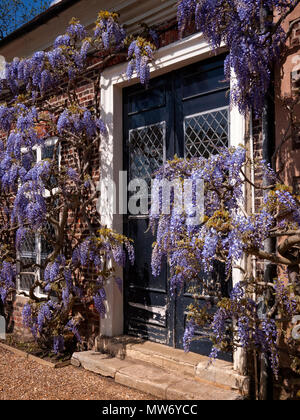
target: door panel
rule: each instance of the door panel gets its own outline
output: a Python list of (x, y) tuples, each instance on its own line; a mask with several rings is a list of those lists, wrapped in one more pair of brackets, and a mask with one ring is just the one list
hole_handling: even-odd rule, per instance
[[(172, 91), (170, 81), (166, 78), (160, 78), (153, 81), (149, 89), (145, 90), (141, 85), (128, 89), (124, 93), (124, 142), (125, 146), (124, 155), (124, 169), (128, 171), (128, 182), (140, 177), (148, 183), (150, 197), (151, 175), (163, 164), (167, 157), (173, 154), (172, 148), (174, 143), (173, 134)], [(155, 239), (152, 233), (148, 231), (149, 219), (147, 215), (126, 215), (124, 219), (124, 230), (127, 236), (133, 239), (135, 244), (136, 262), (132, 268), (128, 266), (125, 272), (125, 331), (129, 334), (166, 344), (171, 345), (172, 335), (168, 333), (172, 328), (170, 321), (170, 313), (174, 310), (168, 298), (167, 268), (165, 264), (162, 270), (161, 275), (157, 278), (152, 275), (151, 266), (151, 259), (152, 245)], [(128, 198), (129, 199), (133, 193), (129, 193)]]
[[(124, 169), (129, 171), (129, 180), (139, 177), (145, 178), (150, 188), (151, 175), (167, 159), (172, 159), (176, 153), (180, 157), (207, 157), (216, 151), (216, 146), (227, 146), (229, 138), (229, 104), (228, 85), (222, 83), (224, 76), (224, 56), (219, 56), (171, 73), (166, 76), (151, 80), (150, 87), (146, 90), (139, 85), (124, 90)], [(151, 262), (152, 244), (155, 239), (148, 230), (148, 216), (131, 216), (124, 217), (125, 233), (135, 241), (136, 263), (134, 267), (127, 267), (125, 275), (125, 333), (139, 336), (183, 349), (183, 339), (187, 314), (186, 309), (193, 301), (193, 297), (188, 287), (178, 296), (170, 297), (167, 276), (168, 272), (165, 264), (159, 278), (153, 278), (151, 271)], [(221, 289), (224, 296), (228, 295), (231, 285), (224, 282), (224, 267), (216, 264), (216, 268), (208, 280), (213, 287)], [(209, 339), (210, 331), (198, 331), (199, 334), (206, 334), (206, 338), (192, 343), (191, 350), (207, 356), (210, 352), (212, 346)], [(206, 300), (199, 298), (199, 306), (206, 305)], [(221, 355), (222, 358), (231, 359), (229, 355)], [(215, 308), (211, 306), (210, 311), (214, 312)]]

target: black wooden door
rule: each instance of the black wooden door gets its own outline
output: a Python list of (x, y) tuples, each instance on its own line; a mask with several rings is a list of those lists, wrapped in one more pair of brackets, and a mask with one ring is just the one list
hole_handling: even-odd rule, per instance
[[(180, 157), (209, 156), (219, 146), (229, 145), (229, 110), (228, 85), (224, 84), (224, 57), (219, 56), (151, 80), (150, 87), (146, 90), (138, 85), (124, 90), (124, 170), (128, 171), (129, 181), (138, 178), (144, 178), (150, 185), (152, 173), (167, 159), (172, 159), (176, 153)], [(127, 267), (125, 271), (125, 333), (183, 349), (183, 336), (186, 323), (186, 307), (194, 301), (189, 289), (185, 289), (179, 296), (172, 298), (168, 292), (167, 270), (165, 266), (159, 278), (153, 277), (151, 271), (151, 257), (153, 238), (148, 229), (148, 217), (144, 215), (127, 215), (124, 219), (124, 233), (135, 241), (136, 263), (134, 267)], [(224, 284), (224, 275), (222, 267), (217, 267), (209, 280), (222, 289), (225, 296), (230, 286)], [(191, 350), (206, 355), (210, 354), (211, 344), (208, 331), (207, 338), (193, 342)], [(205, 299), (199, 299), (199, 305), (205, 304)], [(197, 333), (203, 335), (203, 330)]]

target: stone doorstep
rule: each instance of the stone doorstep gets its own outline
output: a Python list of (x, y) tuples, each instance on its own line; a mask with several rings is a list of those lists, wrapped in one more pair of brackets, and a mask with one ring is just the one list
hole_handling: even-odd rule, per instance
[(144, 363), (137, 363), (131, 360), (122, 360), (118, 358), (98, 353), (89, 350), (88, 352), (74, 353), (71, 363), (77, 367), (81, 366), (86, 369), (100, 375), (113, 378), (119, 384), (130, 387), (149, 394), (164, 400), (236, 400), (240, 399), (240, 394), (236, 391), (231, 390), (229, 387), (222, 387), (214, 385), (205, 381), (201, 382), (185, 378), (155, 366)]
[(237, 389), (244, 395), (248, 395), (249, 391), (250, 383), (249, 377), (243, 376), (234, 371), (232, 363), (220, 360), (214, 361), (212, 365), (209, 358), (192, 352), (186, 353), (182, 350), (171, 348), (161, 344), (148, 341), (143, 341), (134, 337), (122, 336), (111, 338), (99, 338), (97, 345), (99, 351), (103, 353), (107, 353), (117, 358), (146, 363), (159, 367), (168, 371), (178, 372), (187, 379), (205, 380), (211, 383), (227, 386), (233, 389)]
[(131, 365), (132, 363), (126, 361), (121, 359), (112, 357), (106, 354), (102, 354), (97, 352), (91, 351), (86, 352), (74, 353), (71, 360), (71, 365), (78, 367), (82, 366), (85, 369), (101, 375), (101, 376), (113, 378), (114, 379), (116, 374), (120, 369)]

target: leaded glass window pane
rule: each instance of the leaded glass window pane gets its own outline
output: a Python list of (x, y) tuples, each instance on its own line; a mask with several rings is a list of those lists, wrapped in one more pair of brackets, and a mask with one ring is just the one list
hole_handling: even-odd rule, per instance
[(43, 234), (41, 237), (41, 259), (43, 260), (47, 258), (49, 254), (53, 252), (53, 247), (50, 241), (50, 239), (54, 239), (55, 237), (55, 232), (53, 226), (49, 223), (47, 223), (45, 231), (46, 235), (44, 236)]
[(150, 185), (152, 174), (164, 164), (165, 155), (166, 122), (161, 122), (156, 124), (129, 130), (129, 143), (130, 175), (130, 180), (137, 179), (135, 178), (144, 179)]
[(223, 147), (227, 147), (229, 143), (229, 107), (226, 107), (186, 117), (184, 121), (185, 145), (185, 158), (201, 157), (208, 158), (210, 155), (218, 152), (218, 148)]

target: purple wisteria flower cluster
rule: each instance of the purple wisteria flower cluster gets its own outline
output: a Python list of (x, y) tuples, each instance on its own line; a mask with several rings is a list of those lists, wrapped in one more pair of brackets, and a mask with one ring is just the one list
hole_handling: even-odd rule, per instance
[[(67, 29), (66, 34), (58, 36), (54, 43), (53, 48), (48, 51), (38, 51), (34, 53), (32, 57), (24, 59), (15, 58), (12, 63), (7, 63), (6, 68), (6, 81), (13, 94), (18, 95), (22, 89), (26, 88), (26, 92), (32, 92), (32, 98), (35, 99), (50, 89), (54, 89), (57, 85), (58, 78), (63, 78), (66, 74), (71, 80), (85, 67), (88, 50), (90, 47), (89, 39), (86, 39), (86, 31), (76, 18), (71, 20), (70, 25)], [(79, 42), (81, 47), (75, 48)]]
[[(128, 58), (129, 62), (127, 70), (127, 78), (130, 79), (132, 78), (134, 71), (136, 71), (136, 73), (139, 78), (142, 85), (147, 86), (150, 80), (150, 65), (154, 58), (154, 51), (156, 50), (156, 46), (142, 37), (138, 37), (138, 38), (131, 41), (128, 50)], [(154, 34), (151, 35), (154, 36)]]
[[(72, 19), (65, 33), (56, 38), (52, 47), (44, 51), (37, 51), (30, 57), (23, 59), (16, 58), (6, 65), (5, 79), (1, 82), (0, 93), (4, 98), (0, 106), (0, 199), (3, 204), (0, 214), (4, 219), (1, 226), (0, 273), (0, 299), (6, 304), (8, 295), (16, 291), (16, 270), (30, 274), (30, 290), (22, 292), (29, 300), (23, 311), (24, 325), (29, 328), (39, 343), (51, 343), (55, 353), (60, 353), (67, 347), (66, 340), (70, 335), (81, 343), (80, 326), (83, 317), (78, 314), (78, 306), (93, 307), (103, 317), (106, 312), (106, 286), (108, 281), (116, 281), (117, 288), (121, 290), (122, 282), (116, 275), (116, 265), (124, 266), (126, 259), (134, 263), (134, 250), (131, 241), (109, 229), (101, 228), (100, 218), (96, 208), (98, 193), (93, 165), (96, 160), (102, 138), (107, 135), (107, 129), (101, 118), (99, 103), (99, 79), (94, 74), (89, 80), (89, 101), (81, 101), (82, 81), (90, 75), (89, 66), (102, 65), (106, 59), (124, 50), (126, 34), (117, 14), (108, 12), (99, 12), (94, 32), (91, 36), (77, 19)], [(59, 98), (63, 90), (61, 101), (53, 104), (53, 97)]]
[[(246, 181), (244, 173), (245, 165), (254, 165), (257, 170), (269, 175), (270, 169), (261, 163), (250, 162), (243, 147), (220, 149), (218, 155), (212, 155), (207, 159), (175, 159), (166, 163), (155, 175), (153, 186), (153, 195), (159, 198), (159, 206), (156, 201), (151, 204), (150, 225), (156, 237), (152, 255), (152, 272), (154, 276), (159, 276), (163, 262), (167, 261), (170, 268), (170, 279), (171, 293), (179, 292), (190, 285), (196, 283), (204, 296), (213, 296), (221, 301), (211, 325), (216, 344), (211, 355), (217, 357), (218, 349), (224, 349), (230, 337), (229, 331), (235, 319), (234, 332), (231, 337), (235, 336), (239, 346), (246, 348), (253, 347), (269, 355), (275, 374), (278, 369), (277, 341), (278, 335), (277, 326), (271, 317), (261, 320), (259, 316), (258, 304), (246, 296), (254, 294), (252, 280), (247, 283), (244, 290), (240, 284), (233, 289), (230, 299), (222, 299), (217, 286), (213, 291), (206, 277), (212, 275), (217, 260), (224, 265), (227, 281), (231, 278), (233, 268), (240, 266), (243, 255), (260, 255), (264, 258), (265, 242), (278, 228), (278, 215), (283, 213), (286, 218), (280, 220), (280, 233), (293, 229), (296, 233), (299, 228), (299, 199), (285, 186), (275, 182), (273, 188), (269, 189), (262, 206), (256, 214), (248, 214), (244, 209), (244, 190)], [(276, 307), (281, 306), (284, 312), (290, 319), (295, 312), (296, 302), (291, 298), (292, 288), (288, 288), (283, 282), (279, 282), (274, 289)], [(203, 199), (204, 205), (203, 213), (196, 223), (189, 224), (189, 219), (193, 214), (197, 214), (196, 207), (199, 203), (193, 188), (189, 191), (185, 191), (186, 180), (195, 183), (201, 179), (204, 183)], [(197, 309), (191, 312), (184, 337), (184, 347), (188, 350), (198, 321)], [(169, 212), (165, 211), (163, 187), (166, 180), (172, 187), (169, 199)], [(189, 206), (178, 206), (177, 196), (188, 198), (186, 192), (191, 194)], [(176, 185), (182, 186), (182, 193), (175, 193)]]
[(96, 117), (88, 110), (79, 106), (77, 109), (67, 110), (69, 109), (64, 110), (59, 117), (57, 123), (57, 129), (60, 135), (66, 132), (70, 132), (77, 135), (85, 135), (89, 139), (90, 139), (96, 136), (99, 131), (103, 135), (107, 135), (107, 130), (102, 120)]
[(215, 344), (211, 353), (211, 358), (216, 358), (226, 342), (228, 331), (228, 325), (235, 320), (233, 331), (236, 343), (243, 348), (249, 351), (254, 349), (263, 353), (270, 359), (271, 364), (274, 374), (278, 376), (279, 363), (278, 350), (278, 339), (279, 335), (277, 326), (275, 320), (267, 317), (260, 319), (258, 304), (252, 299), (247, 297), (244, 289), (239, 282), (233, 289), (229, 299), (224, 299), (219, 302), (217, 311), (214, 316), (211, 326), (215, 340)]
[[(72, 303), (76, 300), (83, 303), (90, 295), (95, 308), (102, 318), (106, 313), (106, 302), (107, 298), (105, 288), (108, 280), (116, 281), (117, 288), (121, 279), (115, 277), (115, 268), (114, 264), (121, 265), (125, 264), (126, 252), (132, 264), (134, 263), (134, 251), (132, 243), (124, 236), (118, 234), (107, 228), (101, 228), (98, 232), (97, 236), (88, 238), (75, 248), (71, 260), (67, 260), (64, 255), (60, 255), (46, 266), (41, 285), (43, 292), (48, 295), (48, 300), (40, 302), (30, 302), (23, 308), (23, 320), (24, 326), (30, 329), (35, 339), (39, 342), (49, 340), (49, 334), (53, 344), (53, 351), (57, 354), (63, 352), (65, 347), (65, 333), (71, 333), (80, 344), (82, 340), (79, 329), (79, 323), (72, 314)], [(4, 303), (8, 287), (15, 288), (15, 268), (8, 263), (4, 263), (0, 275), (0, 286), (5, 281), (5, 287), (0, 287), (0, 295)], [(75, 273), (84, 269), (91, 269), (95, 280), (90, 283), (86, 280), (77, 281)]]
[(126, 32), (123, 26), (119, 25), (119, 15), (116, 13), (111, 13), (107, 11), (101, 11), (98, 16), (96, 23), (96, 27), (94, 31), (94, 35), (96, 38), (96, 42), (100, 42), (105, 51), (114, 50), (119, 50), (124, 47), (124, 43), (126, 36)]
[(286, 39), (283, 29), (273, 21), (264, 17), (264, 11), (268, 10), (272, 13), (284, 14), (296, 4), (296, 0), (289, 1), (273, 0), (264, 1), (256, 0), (247, 0), (243, 1), (235, 0), (180, 0), (178, 6), (178, 22), (181, 33), (189, 23), (194, 22), (197, 30), (201, 31), (210, 42), (214, 48), (219, 48), (223, 43), (228, 47), (229, 53), (225, 61), (225, 75), (229, 81), (234, 71), (236, 80), (231, 89), (231, 97), (232, 103), (237, 105), (242, 113), (252, 108), (258, 116), (264, 104), (264, 98), (270, 83), (273, 64), (278, 61), (281, 48), (284, 44)]
[(9, 292), (10, 291), (15, 289), (16, 283), (16, 270), (14, 264), (8, 261), (3, 261), (1, 266), (0, 269), (0, 300), (1, 300), (3, 304), (5, 304), (7, 296)]

